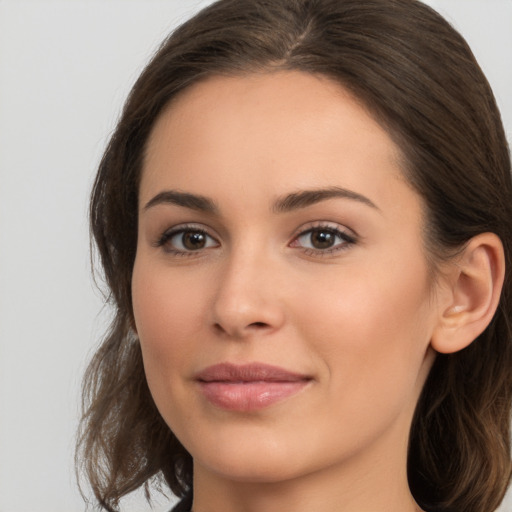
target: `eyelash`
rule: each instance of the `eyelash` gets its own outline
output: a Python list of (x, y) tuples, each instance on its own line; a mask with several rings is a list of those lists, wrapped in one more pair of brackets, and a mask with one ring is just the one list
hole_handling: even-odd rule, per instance
[[(167, 245), (169, 241), (176, 236), (181, 234), (182, 236), (188, 233), (201, 235), (213, 241), (218, 245), (218, 242), (202, 227), (195, 225), (180, 225), (165, 231), (159, 238), (154, 245), (157, 247), (162, 247), (167, 254), (179, 257), (187, 257), (196, 256), (201, 250), (187, 250), (177, 249)], [(183, 238), (181, 242), (183, 243)]]
[[(322, 222), (321, 224), (313, 225), (304, 229), (303, 227), (293, 236), (293, 240), (287, 246), (294, 248), (302, 248), (306, 255), (319, 257), (331, 255), (340, 251), (346, 250), (351, 246), (357, 243), (357, 237), (354, 235), (331, 225)], [(195, 225), (179, 225), (164, 232), (155, 243), (154, 246), (163, 248), (166, 253), (178, 257), (191, 257), (198, 256), (204, 249), (208, 249), (219, 245), (218, 241), (212, 236), (202, 227)], [(169, 241), (179, 235), (184, 235), (188, 233), (203, 236), (207, 239), (206, 243), (210, 245), (196, 249), (185, 250), (176, 248), (168, 245)], [(305, 247), (300, 245), (296, 245), (301, 238), (313, 235), (315, 233), (325, 233), (341, 240), (332, 246), (322, 249)], [(183, 246), (183, 237), (180, 242)], [(216, 245), (211, 245), (212, 240)]]
[[(301, 247), (306, 255), (313, 256), (328, 256), (347, 249), (357, 243), (357, 237), (350, 233), (335, 226), (324, 223), (318, 223), (304, 229), (303, 226), (298, 233), (293, 237), (293, 241), (288, 245), (291, 247)], [(326, 233), (340, 240), (332, 246), (324, 249), (310, 248), (297, 245), (293, 245), (300, 239), (307, 236), (311, 237), (315, 233)]]

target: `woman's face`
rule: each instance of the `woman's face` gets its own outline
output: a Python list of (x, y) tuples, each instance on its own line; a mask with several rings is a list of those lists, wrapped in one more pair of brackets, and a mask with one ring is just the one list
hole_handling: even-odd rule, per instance
[(243, 481), (281, 481), (327, 468), (360, 467), (360, 471), (405, 464), (407, 437), (414, 408), (433, 358), (429, 343), (437, 319), (435, 294), (422, 244), (422, 201), (403, 178), (399, 167), (400, 153), (388, 135), (350, 94), (327, 79), (297, 72), (279, 72), (267, 74), (211, 78), (186, 90), (159, 118), (149, 140), (140, 188), (139, 237), (133, 276), (134, 313), (149, 387), (163, 418), (194, 458), (195, 471)]

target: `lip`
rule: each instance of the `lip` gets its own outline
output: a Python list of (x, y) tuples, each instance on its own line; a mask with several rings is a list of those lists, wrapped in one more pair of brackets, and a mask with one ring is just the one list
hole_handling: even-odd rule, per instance
[(195, 375), (195, 379), (199, 386), (204, 397), (212, 404), (226, 410), (246, 412), (265, 408), (282, 401), (296, 394), (308, 385), (312, 379), (309, 375), (289, 371), (283, 368), (267, 364), (257, 363), (238, 365), (230, 363), (222, 363), (210, 366), (202, 370)]

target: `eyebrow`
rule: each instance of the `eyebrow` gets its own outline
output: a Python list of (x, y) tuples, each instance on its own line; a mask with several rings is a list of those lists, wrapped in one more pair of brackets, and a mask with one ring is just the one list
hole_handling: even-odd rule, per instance
[(144, 207), (145, 211), (157, 205), (164, 204), (171, 204), (199, 211), (210, 213), (218, 213), (218, 208), (214, 202), (214, 201), (204, 196), (184, 192), (173, 190), (168, 190), (161, 192), (152, 198)]
[[(308, 190), (291, 193), (277, 199), (272, 207), (272, 211), (279, 213), (284, 213), (304, 208), (323, 201), (335, 198), (340, 198), (353, 200), (378, 210), (380, 209), (368, 198), (356, 192), (340, 187), (329, 187), (327, 188)], [(198, 211), (215, 214), (219, 212), (219, 209), (213, 200), (205, 196), (183, 192), (175, 190), (167, 190), (159, 193), (144, 205), (144, 211), (161, 204), (171, 204), (187, 208)]]
[(344, 188), (334, 186), (326, 188), (302, 191), (289, 194), (277, 200), (273, 207), (273, 211), (280, 213), (286, 213), (297, 209), (301, 209), (323, 201), (335, 198), (340, 198), (354, 200), (375, 209), (380, 210), (370, 199), (358, 193)]

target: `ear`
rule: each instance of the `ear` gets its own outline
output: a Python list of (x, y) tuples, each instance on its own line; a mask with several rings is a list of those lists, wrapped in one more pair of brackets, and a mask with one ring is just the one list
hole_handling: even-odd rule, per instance
[(484, 331), (491, 321), (498, 306), (505, 273), (505, 262), (503, 246), (498, 236), (493, 233), (483, 233), (472, 238), (465, 246), (461, 254), (457, 255), (454, 261), (449, 264), (449, 269), (445, 275), (447, 286), (441, 294), (438, 322), (435, 327), (431, 341), (432, 348), (441, 353), (452, 353), (461, 350), (469, 345)]

